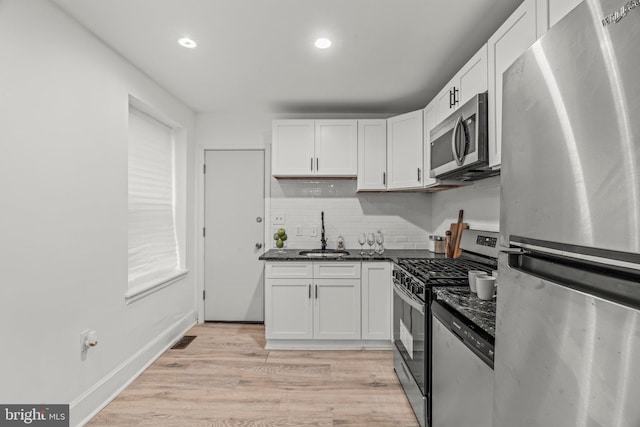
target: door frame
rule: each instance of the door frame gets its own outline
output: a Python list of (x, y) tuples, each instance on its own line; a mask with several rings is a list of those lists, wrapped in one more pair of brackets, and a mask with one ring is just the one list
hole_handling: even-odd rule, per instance
[(205, 249), (203, 231), (205, 224), (205, 201), (206, 193), (204, 168), (207, 151), (219, 152), (228, 151), (256, 151), (263, 152), (264, 160), (264, 213), (263, 217), (264, 227), (264, 248), (266, 251), (270, 227), (270, 218), (268, 214), (270, 212), (271, 176), (271, 146), (266, 143), (264, 148), (235, 148), (231, 147), (219, 148), (208, 148), (202, 145), (198, 146), (196, 152), (196, 163), (194, 168), (197, 176), (196, 181), (196, 207), (197, 211), (196, 228), (193, 235), (196, 239), (196, 289), (194, 297), (197, 314), (197, 323), (204, 323), (204, 304), (203, 293), (205, 289), (205, 276), (204, 272), (205, 260)]

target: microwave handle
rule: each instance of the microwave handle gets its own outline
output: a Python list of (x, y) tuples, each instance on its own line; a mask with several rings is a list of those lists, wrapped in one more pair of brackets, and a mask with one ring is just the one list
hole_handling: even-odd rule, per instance
[(458, 166), (462, 166), (464, 157), (466, 153), (460, 154), (457, 144), (456, 145), (458, 132), (463, 125), (462, 121), (463, 121), (462, 115), (458, 117), (454, 126), (451, 143), (452, 149), (452, 153), (455, 161)]

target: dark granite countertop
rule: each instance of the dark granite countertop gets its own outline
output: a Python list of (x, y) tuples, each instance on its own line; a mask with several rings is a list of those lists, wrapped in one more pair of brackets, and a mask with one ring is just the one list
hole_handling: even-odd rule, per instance
[(354, 249), (349, 249), (350, 255), (337, 258), (313, 258), (297, 254), (304, 249), (284, 249), (284, 253), (276, 249), (269, 250), (260, 256), (258, 260), (271, 261), (349, 261), (354, 262), (367, 261), (395, 261), (400, 258), (443, 258), (445, 254), (437, 254), (428, 250), (406, 249), (387, 249), (381, 254), (375, 254), (370, 257), (367, 255), (361, 256), (359, 248)]
[(495, 338), (496, 308), (496, 304), (495, 297), (492, 301), (487, 301), (479, 299), (476, 294), (472, 293), (468, 287), (458, 288), (448, 287), (450, 288), (434, 288), (437, 299), (443, 301), (490, 335)]

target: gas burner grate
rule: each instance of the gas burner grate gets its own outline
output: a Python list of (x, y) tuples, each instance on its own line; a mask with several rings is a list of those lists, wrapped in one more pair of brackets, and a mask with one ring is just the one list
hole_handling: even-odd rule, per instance
[(398, 264), (408, 272), (417, 278), (431, 285), (458, 285), (460, 280), (466, 280), (468, 277), (468, 271), (473, 270), (481, 270), (490, 273), (491, 269), (484, 264), (460, 258), (454, 259), (399, 259)]

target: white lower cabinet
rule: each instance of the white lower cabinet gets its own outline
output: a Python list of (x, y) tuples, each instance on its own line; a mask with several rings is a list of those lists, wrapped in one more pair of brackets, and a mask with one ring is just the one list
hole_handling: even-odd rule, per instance
[(314, 291), (315, 295), (313, 312), (313, 338), (318, 339), (326, 339), (341, 340), (350, 339), (355, 340), (360, 339), (360, 279), (314, 279)]
[(360, 339), (360, 263), (342, 262), (289, 262), (271, 262), (266, 265), (265, 321), (266, 339), (306, 339), (349, 340)]
[(388, 262), (362, 262), (362, 269), (362, 339), (365, 340), (391, 340), (391, 330), (392, 318), (391, 314), (392, 300), (391, 273), (391, 264)]
[(391, 344), (391, 267), (389, 262), (372, 262), (368, 263), (352, 262), (274, 262), (266, 262), (265, 299), (265, 329), (268, 348), (321, 348), (328, 345), (332, 348), (385, 348)]
[(310, 297), (312, 285), (311, 280), (297, 279), (267, 279), (267, 291), (265, 295), (266, 310), (265, 325), (267, 339), (313, 339), (313, 301)]

